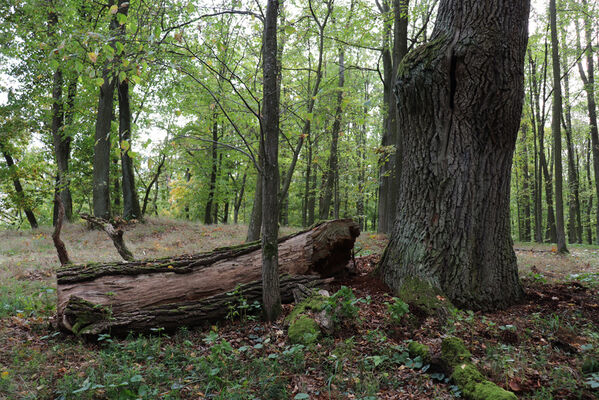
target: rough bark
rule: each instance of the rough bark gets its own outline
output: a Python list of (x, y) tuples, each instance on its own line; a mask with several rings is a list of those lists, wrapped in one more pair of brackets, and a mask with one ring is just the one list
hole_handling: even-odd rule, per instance
[(568, 253), (566, 245), (563, 206), (563, 183), (562, 160), (561, 126), (562, 106), (562, 99), (560, 77), (561, 78), (559, 52), (559, 47), (557, 35), (556, 12), (556, 7), (555, 0), (550, 0), (550, 14), (551, 36), (552, 50), (553, 84), (552, 132), (554, 141), (553, 150), (553, 154), (555, 166), (555, 196), (556, 218), (557, 248), (558, 252), (563, 253)]
[(523, 95), (524, 57), (526, 48), (529, 1), (495, 0), (486, 1), (468, 0), (457, 3), (450, 0), (441, 0), (437, 20), (430, 42), (409, 53), (403, 60), (395, 87), (399, 111), (399, 123), (406, 135), (402, 141), (404, 152), (398, 214), (389, 244), (383, 256), (380, 269), (385, 282), (397, 292), (417, 281), (440, 289), (459, 307), (484, 310), (508, 306), (523, 297), (510, 230), (510, 179), (513, 154), (521, 116)]
[(261, 125), (261, 139), (264, 151), (262, 161), (262, 186), (263, 190), (262, 201), (262, 292), (263, 314), (266, 321), (275, 321), (281, 313), (281, 303), (278, 258), (278, 243), (279, 191), (279, 168), (278, 163), (279, 141), (279, 110), (280, 88), (277, 82), (278, 69), (277, 54), (277, 21), (279, 4), (279, 0), (268, 0), (264, 25), (263, 44), (263, 105)]
[[(213, 252), (154, 260), (147, 260), (128, 263), (90, 264), (62, 268), (57, 272), (58, 288), (57, 320), (61, 328), (81, 334), (97, 334), (102, 332), (125, 333), (131, 330), (144, 331), (160, 327), (171, 329), (186, 325), (196, 325), (224, 317), (227, 312), (227, 305), (236, 301), (228, 293), (239, 287), (244, 298), (250, 302), (261, 299), (262, 255), (260, 243), (252, 243), (236, 247), (219, 249)], [(345, 267), (349, 261), (354, 242), (359, 233), (357, 225), (352, 220), (340, 220), (321, 223), (312, 229), (279, 239), (278, 256), (282, 300), (292, 301), (292, 290), (299, 283), (311, 285), (322, 283), (328, 278), (345, 273)]]

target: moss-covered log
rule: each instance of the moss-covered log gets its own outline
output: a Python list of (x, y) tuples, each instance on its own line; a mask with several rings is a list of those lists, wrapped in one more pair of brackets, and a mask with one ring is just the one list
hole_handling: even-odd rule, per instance
[[(117, 263), (79, 265), (62, 268), (57, 272), (58, 288), (57, 320), (60, 327), (78, 334), (123, 333), (130, 331), (147, 331), (153, 328), (175, 329), (180, 326), (190, 326), (225, 317), (228, 311), (228, 304), (235, 303), (236, 297), (228, 294), (233, 291), (240, 294), (250, 303), (261, 300), (261, 252), (259, 243), (250, 243), (245, 245), (218, 249), (212, 252), (162, 259)], [(333, 277), (343, 273), (351, 255), (351, 250), (359, 231), (358, 225), (351, 220), (338, 220), (324, 222), (304, 231), (279, 239), (279, 265), (281, 293), (284, 302), (293, 300), (292, 290), (300, 284), (310, 287), (321, 285)]]

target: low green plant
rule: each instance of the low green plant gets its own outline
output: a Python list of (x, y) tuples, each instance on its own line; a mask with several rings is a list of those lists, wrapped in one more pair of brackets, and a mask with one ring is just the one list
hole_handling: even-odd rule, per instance
[(359, 321), (359, 310), (358, 303), (370, 303), (370, 295), (366, 298), (357, 298), (350, 287), (342, 286), (338, 291), (328, 298), (325, 307), (329, 316), (332, 318), (333, 322), (337, 323), (343, 320), (354, 321)]
[(389, 315), (390, 321), (397, 324), (400, 323), (404, 315), (406, 315), (409, 311), (409, 305), (398, 298), (393, 297), (390, 302), (385, 302)]
[(252, 321), (256, 319), (256, 314), (258, 314), (261, 307), (260, 303), (257, 300), (250, 304), (247, 299), (243, 294), (242, 288), (238, 285), (233, 291), (225, 293), (232, 298), (226, 303), (228, 311), (226, 317), (227, 320), (236, 320), (238, 319), (243, 321), (250, 320)]

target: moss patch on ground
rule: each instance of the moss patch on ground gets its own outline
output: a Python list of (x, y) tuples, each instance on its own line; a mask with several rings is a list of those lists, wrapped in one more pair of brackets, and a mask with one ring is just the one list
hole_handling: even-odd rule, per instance
[(291, 323), (288, 329), (288, 335), (291, 343), (298, 344), (304, 344), (304, 345), (313, 343), (320, 335), (320, 330), (317, 323), (313, 319), (306, 315), (301, 315), (295, 320)]
[(419, 356), (423, 362), (423, 363), (428, 364), (431, 358), (430, 353), (430, 348), (427, 346), (415, 341), (411, 341), (408, 346), (408, 351), (411, 358), (415, 358)]
[(505, 390), (485, 378), (471, 362), (471, 354), (460, 339), (453, 337), (445, 339), (442, 343), (442, 359), (453, 371), (451, 378), (460, 389), (467, 399), (476, 400), (518, 400), (514, 393)]

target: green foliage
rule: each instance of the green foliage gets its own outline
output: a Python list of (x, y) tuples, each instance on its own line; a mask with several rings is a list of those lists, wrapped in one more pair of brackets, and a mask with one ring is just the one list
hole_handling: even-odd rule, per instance
[(409, 305), (398, 298), (393, 297), (391, 303), (385, 302), (390, 319), (392, 323), (399, 324), (404, 316), (409, 312)]
[(338, 291), (326, 299), (326, 304), (324, 308), (332, 319), (334, 323), (338, 323), (342, 321), (359, 322), (360, 319), (359, 314), (359, 309), (358, 304), (363, 303), (370, 303), (370, 298), (357, 298), (350, 287), (342, 286)]
[(261, 306), (259, 302), (255, 300), (251, 305), (243, 295), (242, 288), (238, 285), (233, 291), (227, 292), (227, 296), (231, 296), (231, 300), (226, 303), (228, 311), (226, 317), (227, 320), (233, 320), (240, 319), (241, 321), (252, 320), (256, 320), (256, 314), (260, 313)]

